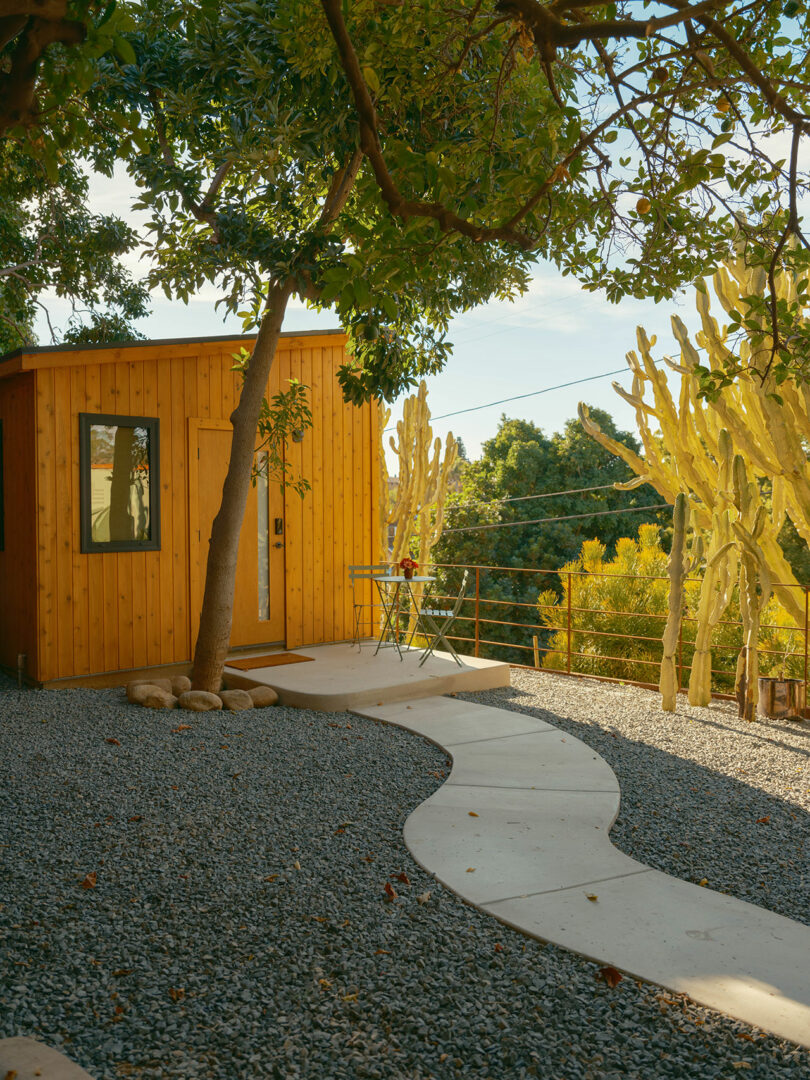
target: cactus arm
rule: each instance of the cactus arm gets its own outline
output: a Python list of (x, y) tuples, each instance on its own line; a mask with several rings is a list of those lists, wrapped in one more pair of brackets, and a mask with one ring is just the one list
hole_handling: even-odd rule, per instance
[(680, 634), (683, 610), (683, 588), (686, 571), (685, 540), (689, 522), (689, 504), (685, 494), (681, 491), (676, 497), (673, 513), (673, 538), (668, 564), (669, 587), (668, 614), (662, 639), (663, 653), (660, 671), (659, 687), (662, 699), (662, 711), (675, 711), (678, 688), (678, 678), (675, 658)]

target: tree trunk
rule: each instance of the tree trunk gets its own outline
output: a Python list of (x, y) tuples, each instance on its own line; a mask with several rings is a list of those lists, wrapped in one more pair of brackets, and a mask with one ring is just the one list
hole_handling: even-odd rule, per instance
[(292, 282), (286, 281), (269, 287), (267, 307), (247, 369), (238, 404), (230, 418), (233, 428), (232, 444), (228, 470), (224, 481), (221, 505), (213, 522), (208, 555), (204, 594), (191, 678), (194, 689), (216, 692), (220, 689), (224, 664), (230, 643), (239, 539), (250, 487), (258, 421), (289, 297), (292, 291)]

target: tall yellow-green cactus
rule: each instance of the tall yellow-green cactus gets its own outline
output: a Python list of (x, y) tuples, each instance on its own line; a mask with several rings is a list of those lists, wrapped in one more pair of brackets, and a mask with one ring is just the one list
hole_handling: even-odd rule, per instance
[[(726, 332), (711, 315), (708, 287), (703, 283), (697, 290), (697, 306), (702, 328), (694, 340), (709, 356), (702, 359), (680, 317), (672, 317), (673, 332), (680, 346), (679, 362), (663, 357), (670, 369), (681, 376), (676, 399), (665, 372), (657, 366), (651, 354), (654, 343), (640, 327), (637, 332), (638, 350), (627, 355), (633, 378), (630, 392), (614, 383), (615, 390), (634, 408), (644, 456), (635, 453), (604, 434), (580, 405), (582, 424), (595, 439), (625, 461), (637, 476), (625, 488), (648, 482), (672, 504), (680, 491), (690, 496), (693, 530), (705, 538), (706, 562), (699, 603), (696, 647), (690, 677), (689, 701), (704, 705), (710, 698), (710, 634), (723, 615), (737, 579), (745, 596), (748, 643), (740, 657), (747, 684), (744, 711), (751, 711), (751, 675), (757, 663), (750, 628), (758, 623), (757, 610), (765, 581), (798, 626), (804, 625), (804, 595), (777, 540), (787, 513), (803, 538), (810, 543), (810, 464), (805, 447), (810, 440), (810, 388), (790, 378), (779, 384), (746, 370), (711, 402), (699, 396), (698, 364), (720, 368), (731, 354)], [(748, 270), (741, 258), (734, 258), (714, 276), (714, 289), (724, 310), (742, 309), (744, 297), (763, 293), (766, 286), (764, 272)], [(766, 313), (739, 349), (741, 359), (763, 371), (770, 347)], [(795, 278), (787, 273), (777, 280), (778, 296), (793, 300), (799, 295)], [(732, 476), (737, 455), (746, 473), (747, 499)], [(761, 487), (771, 491), (770, 507), (762, 504)]]
[[(417, 539), (416, 561), (422, 566), (428, 566), (432, 549), (438, 541), (443, 527), (444, 509), (450, 475), (458, 456), (458, 445), (452, 433), (448, 433), (444, 446), (438, 437), (434, 440), (430, 420), (426, 384), (422, 380), (418, 392), (405, 400), (402, 419), (397, 423), (397, 438), (391, 437), (389, 442), (398, 462), (398, 482), (393, 498), (389, 498), (389, 483), (382, 438), (379, 451), (381, 459), (381, 526), (382, 552), (390, 552), (390, 561), (395, 564), (412, 553), (412, 539)], [(390, 410), (381, 414), (380, 432), (384, 431), (390, 416)], [(389, 544), (389, 536), (393, 526), (393, 543)]]

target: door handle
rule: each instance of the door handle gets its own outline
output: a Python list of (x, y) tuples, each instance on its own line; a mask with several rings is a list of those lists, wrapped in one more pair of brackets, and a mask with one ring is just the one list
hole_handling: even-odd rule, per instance
[(285, 546), (283, 542), (279, 541), (276, 541), (273, 546), (277, 549), (283, 548)]

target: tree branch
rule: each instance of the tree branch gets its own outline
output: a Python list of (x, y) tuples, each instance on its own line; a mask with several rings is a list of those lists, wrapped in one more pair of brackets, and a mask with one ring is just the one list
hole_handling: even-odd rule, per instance
[[(229, 160), (219, 166), (203, 199), (198, 203), (179, 190), (181, 201), (185, 209), (199, 221), (211, 227), (216, 243), (221, 242), (217, 222), (217, 215), (210, 207), (232, 165)], [(173, 152), (167, 133), (158, 93), (154, 87), (149, 87), (148, 94), (152, 105), (155, 121), (155, 129), (162, 158), (168, 168), (175, 169), (176, 163)]]
[(4, 268), (0, 268), (0, 278), (12, 276), (20, 278), (22, 271), (39, 265), (39, 261), (35, 259), (30, 260)]
[(376, 110), (362, 74), (358, 59), (343, 19), (340, 0), (322, 0), (322, 5), (340, 57), (358, 113), (360, 132), (360, 147), (372, 166), (382, 197), (392, 214), (403, 219), (413, 216), (432, 218), (445, 230), (453, 229), (477, 242), (492, 240), (503, 240), (527, 249), (533, 247), (533, 240), (529, 235), (507, 226), (495, 228), (480, 225), (458, 216), (443, 205), (406, 199), (400, 192), (387, 167), (379, 138)]
[(347, 162), (334, 175), (319, 218), (319, 225), (328, 228), (336, 219), (345, 204), (352, 189), (363, 160), (363, 152), (361, 148), (357, 147)]
[[(31, 16), (5, 43), (17, 39), (11, 54), (11, 60), (8, 72), (0, 76), (0, 133), (12, 127), (29, 124), (33, 121), (36, 84), (41, 55), (52, 43), (59, 42), (67, 46), (80, 44), (85, 39), (87, 31), (83, 23), (73, 19)], [(6, 20), (13, 20), (20, 14), (19, 10), (3, 17), (5, 35), (9, 34), (14, 25)]]

